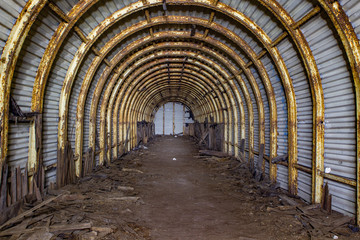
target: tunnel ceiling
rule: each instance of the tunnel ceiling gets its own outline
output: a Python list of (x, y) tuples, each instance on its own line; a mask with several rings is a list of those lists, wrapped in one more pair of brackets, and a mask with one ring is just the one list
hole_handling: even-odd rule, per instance
[[(44, 168), (46, 185), (56, 180), (56, 167), (69, 145), (74, 151), (76, 176), (81, 176), (83, 155), (90, 149), (100, 165), (118, 157), (123, 152), (122, 145), (126, 140), (126, 151), (136, 146), (136, 123), (141, 121), (152, 122), (157, 110), (166, 102), (179, 102), (189, 107), (197, 122), (211, 121), (224, 126), (224, 151), (254, 165), (263, 151), (265, 161), (260, 163), (264, 172), (283, 188), (307, 201), (317, 203), (321, 201), (321, 189), (324, 181), (328, 182), (333, 195), (333, 209), (349, 215), (359, 216), (359, 88), (360, 50), (358, 37), (360, 33), (360, 18), (357, 13), (360, 9), (358, 0), (255, 0), (190, 0), (116, 0), (97, 1), (93, 0), (36, 0), (30, 1), (14, 0), (1, 5), (0, 41), (2, 54), (0, 67), (1, 83), (0, 88), (1, 165), (20, 166), (33, 174)], [(273, 158), (285, 156), (288, 162), (272, 163)]]

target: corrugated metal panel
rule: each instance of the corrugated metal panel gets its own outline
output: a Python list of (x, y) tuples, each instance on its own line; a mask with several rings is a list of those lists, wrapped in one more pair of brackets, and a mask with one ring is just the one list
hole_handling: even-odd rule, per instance
[(29, 124), (27, 123), (21, 123), (15, 124), (13, 123), (9, 125), (9, 129), (10, 133), (8, 138), (9, 142), (8, 149), (8, 154), (7, 158), (8, 160), (8, 164), (11, 168), (13, 166), (15, 167), (20, 166), (23, 170), (27, 164), (28, 156), (29, 134)]
[(163, 133), (163, 106), (161, 106), (158, 110), (155, 115), (154, 121), (155, 125), (155, 134), (160, 135), (164, 134)]
[(347, 215), (354, 216), (355, 211), (356, 207), (355, 204), (356, 194), (356, 190), (354, 187), (340, 183), (333, 181), (329, 180), (325, 180), (325, 182), (328, 182), (329, 188), (329, 192), (332, 196), (332, 209), (339, 212), (343, 213)]
[[(243, 72), (241, 75), (241, 77), (245, 82), (247, 88), (252, 102), (254, 117), (254, 150), (258, 152), (259, 148), (259, 118), (258, 109), (253, 91), (250, 84), (247, 80), (246, 76)], [(258, 155), (255, 154), (254, 156), (254, 160), (255, 164), (257, 163), (258, 159)], [(247, 144), (247, 149), (249, 149), (248, 146)], [(249, 127), (247, 124), (247, 128)], [(247, 139), (248, 141), (248, 137), (247, 135)], [(244, 103), (245, 105), (245, 100)], [(248, 123), (248, 118), (247, 121)]]
[(83, 81), (86, 73), (89, 69), (89, 67), (95, 56), (93, 53), (89, 53), (84, 59), (86, 60), (82, 62), (82, 63), (77, 74), (74, 82), (72, 87), (72, 91), (70, 95), (69, 105), (68, 110), (68, 139), (71, 143), (72, 146), (75, 147), (75, 130), (76, 113), (77, 109), (78, 99), (82, 84)]
[(0, 55), (2, 54), (3, 50), (11, 30), (27, 1), (20, 0), (18, 1), (13, 1), (9, 2), (4, 0), (1, 0), (0, 9), (1, 22), (0, 27)]
[[(39, 15), (39, 16), (31, 28), (29, 35), (26, 39), (20, 53), (15, 69), (11, 87), (11, 94), (23, 112), (31, 112), (31, 100), (34, 82), (39, 64), (46, 47), (51, 37), (58, 25), (58, 21), (54, 16), (50, 14), (46, 7)], [(20, 164), (23, 168), (28, 159), (29, 137), (29, 124), (10, 124), (9, 133), (9, 150), (17, 150), (17, 153), (11, 151), (8, 157), (8, 161), (15, 166)], [(24, 139), (20, 140), (22, 136)]]
[(39, 64), (47, 46), (52, 36), (59, 24), (59, 20), (54, 17), (46, 7), (41, 13), (31, 28), (29, 35), (26, 39), (23, 47), (20, 53), (19, 59), (17, 63), (12, 84), (12, 95), (24, 112), (31, 112), (31, 101), (33, 86)]
[(132, 35), (116, 45), (110, 52), (106, 58), (110, 61), (118, 52), (122, 50), (127, 46), (137, 40), (150, 34), (148, 30), (143, 30), (134, 35)]
[(63, 12), (68, 13), (77, 2), (75, 1), (77, 0), (55, 0), (54, 2)]
[(250, 69), (256, 81), (260, 91), (264, 107), (265, 123), (265, 155), (269, 156), (270, 152), (270, 116), (269, 105), (267, 95), (265, 90), (264, 85), (259, 75), (257, 70), (253, 67), (248, 68)]
[(285, 0), (277, 0), (280, 4), (289, 14), (295, 21), (298, 21), (303, 17), (310, 11), (314, 8), (313, 4), (310, 1), (306, 0), (297, 1), (291, 0), (293, 1)]
[(267, 35), (273, 40), (275, 39), (281, 34), (282, 30), (274, 20), (275, 18), (270, 15), (265, 9), (266, 8), (260, 8), (260, 6), (258, 2), (246, 0), (239, 1), (235, 0), (225, 0), (221, 2), (223, 2), (238, 10), (255, 22), (258, 26), (262, 28)]
[(256, 54), (259, 54), (262, 50), (261, 44), (252, 36), (254, 35), (250, 35), (245, 31), (244, 31), (242, 27), (239, 27), (239, 23), (238, 23), (226, 16), (219, 13), (218, 12), (215, 16), (214, 21), (215, 22), (227, 28), (231, 31), (232, 31), (240, 37), (253, 49)]
[(106, 66), (103, 62), (100, 66), (96, 72), (92, 81), (89, 88), (88, 93), (86, 97), (86, 101), (84, 109), (84, 113), (83, 130), (83, 152), (85, 152), (89, 146), (89, 129), (90, 115), (91, 103), (94, 91), (95, 91), (96, 85), (100, 77)]
[(360, 11), (359, 13), (360, 5), (360, 1), (356, 0), (339, 0), (339, 1), (350, 20), (355, 31), (358, 37), (359, 39), (360, 37)]
[[(243, 100), (244, 111), (245, 117), (245, 135), (245, 149), (249, 149), (249, 127), (248, 110), (247, 105), (245, 101), (245, 98), (243, 93), (240, 89), (240, 87), (237, 82), (238, 81), (234, 81), (235, 85), (236, 85), (238, 90), (239, 90), (240, 95)], [(246, 150), (245, 158), (246, 156), (246, 162), (248, 159), (248, 153)], [(241, 78), (245, 80), (245, 75), (241, 75)], [(240, 138), (239, 140), (241, 140)], [(240, 137), (240, 134), (239, 135)], [(239, 142), (240, 144), (240, 141)]]
[[(355, 179), (356, 163), (356, 150), (355, 135), (356, 131), (355, 126), (356, 121), (355, 116), (355, 102), (353, 85), (342, 50), (339, 47), (338, 42), (334, 36), (332, 30), (327, 26), (327, 22), (322, 15), (318, 15), (307, 23), (301, 28), (313, 52), (322, 79), (322, 83), (325, 100), (325, 158), (324, 165), (332, 169), (331, 173), (345, 177)], [(333, 202), (333, 209), (338, 208), (340, 212), (349, 213), (342, 207), (350, 204), (348, 203), (354, 201), (352, 189), (347, 188), (343, 188), (341, 194), (340, 191), (333, 191), (333, 197), (339, 200)], [(355, 211), (354, 207), (351, 211)]]
[[(95, 139), (96, 145), (96, 151), (100, 150), (100, 138), (99, 140), (100, 134), (100, 121), (101, 105), (102, 105), (106, 89), (109, 84), (110, 80), (112, 77), (114, 73), (113, 72), (108, 76), (107, 80), (104, 85), (101, 94), (98, 104), (96, 114), (96, 135)], [(96, 165), (100, 164), (99, 163), (99, 155), (97, 155), (96, 160)], [(92, 97), (94, 97), (93, 95)], [(106, 137), (106, 134), (105, 135)]]
[[(43, 126), (43, 153), (44, 165), (47, 166), (57, 162), (57, 139), (58, 135), (57, 132), (58, 128), (59, 102), (62, 86), (69, 66), (77, 50), (81, 43), (80, 39), (73, 33), (70, 33), (60, 50), (58, 56), (54, 62), (46, 87), (45, 92)], [(56, 171), (46, 172), (46, 184), (56, 181)]]
[[(141, 21), (144, 21), (144, 17), (143, 12), (138, 12), (140, 13), (133, 14), (123, 19), (116, 24), (115, 24), (107, 30), (106, 31), (96, 43), (95, 46), (99, 49), (101, 49), (106, 43), (108, 41), (116, 35), (120, 33), (125, 29)], [(85, 23), (87, 23), (86, 20)]]
[[(274, 90), (277, 108), (278, 122), (277, 121), (278, 127), (278, 152), (277, 150), (278, 155), (283, 155), (287, 154), (288, 146), (288, 125), (287, 104), (284, 91), (281, 80), (278, 75), (277, 71), (272, 61), (267, 54), (261, 59), (267, 71), (272, 85)], [(286, 167), (278, 165), (278, 169), (277, 180), (282, 188), (287, 189), (288, 187), (288, 171)]]
[[(298, 164), (311, 168), (312, 166), (312, 133), (313, 129), (312, 122), (313, 117), (311, 92), (308, 80), (305, 74), (305, 70), (296, 51), (294, 50), (294, 46), (287, 38), (278, 45), (278, 49), (281, 54), (289, 72), (293, 85), (295, 93), (297, 106), (297, 118), (298, 122), (297, 127), (298, 133), (297, 137), (298, 149)], [(306, 174), (299, 174), (298, 178), (299, 182), (298, 181), (299, 196), (310, 203), (311, 199), (311, 191), (306, 190), (311, 189), (312, 181)]]

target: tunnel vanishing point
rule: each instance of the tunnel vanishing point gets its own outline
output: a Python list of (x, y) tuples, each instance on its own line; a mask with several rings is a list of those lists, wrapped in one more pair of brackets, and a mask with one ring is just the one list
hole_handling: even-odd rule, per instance
[(360, 2), (355, 0), (111, 0), (10, 0), (0, 2), (0, 169), (0, 211), (5, 212), (28, 194), (35, 192), (44, 194), (48, 188), (61, 187), (89, 173), (95, 165), (105, 165), (137, 146), (140, 141), (145, 142), (154, 134), (154, 119), (158, 110), (167, 103), (182, 103), (190, 112), (196, 122), (188, 125), (190, 136), (200, 131), (200, 137), (207, 138), (208, 148), (224, 152), (248, 164), (251, 169), (256, 169), (286, 190), (310, 203), (320, 203), (323, 197), (323, 186), (327, 182), (332, 198), (332, 209), (355, 218), (360, 225), (360, 42)]

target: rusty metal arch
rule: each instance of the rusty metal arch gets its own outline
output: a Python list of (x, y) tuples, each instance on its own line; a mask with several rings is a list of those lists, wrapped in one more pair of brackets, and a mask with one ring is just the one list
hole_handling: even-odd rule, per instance
[[(118, 117), (118, 111), (120, 103), (121, 98), (117, 98), (115, 106), (114, 105), (115, 113), (113, 115), (113, 122), (114, 124), (112, 125), (117, 127), (118, 123), (117, 125)], [(217, 102), (217, 105), (222, 104), (222, 102), (215, 101)], [(220, 114), (221, 119), (223, 119), (225, 118), (221, 115)], [(195, 79), (199, 78), (199, 76), (198, 77), (197, 75)], [(161, 73), (161, 71), (158, 72)], [(202, 75), (201, 73), (200, 77)], [(191, 77), (194, 78), (194, 76)], [(221, 94), (220, 97), (222, 97)], [(120, 135), (120, 130), (119, 133)]]
[[(168, 44), (164, 44), (164, 46), (168, 45), (172, 44), (170, 45), (174, 45), (174, 43), (170, 43)], [(111, 89), (113, 85), (109, 85), (110, 87)], [(162, 37), (166, 37), (169, 35), (166, 35)], [(182, 43), (186, 45), (188, 43)], [(247, 95), (246, 91), (245, 94), (246, 95)], [(207, 51), (210, 53), (212, 52)], [(233, 71), (235, 71), (234, 68)], [(142, 43), (142, 38), (141, 41)], [(139, 39), (139, 41), (140, 41), (140, 40)], [(180, 45), (179, 44), (179, 46), (180, 46)], [(158, 46), (158, 48), (159, 48), (159, 47)], [(241, 83), (240, 82), (240, 84), (241, 84)], [(98, 94), (97, 93), (97, 95), (98, 95)]]
[[(225, 102), (226, 101), (230, 101), (228, 100), (226, 100), (228, 98), (225, 98)], [(190, 52), (192, 53), (187, 53), (189, 54), (193, 54), (194, 56), (194, 53)], [(124, 111), (120, 111), (121, 115), (123, 112)], [(128, 95), (125, 95), (126, 99)], [(122, 118), (122, 114), (121, 116), (118, 118)], [(231, 105), (229, 103), (226, 105)], [(208, 69), (211, 71), (211, 68)], [(180, 54), (181, 56), (184, 54)], [(174, 52), (171, 53), (174, 54)], [(168, 66), (163, 66), (166, 67)], [(231, 98), (230, 100), (231, 101)], [(231, 122), (231, 119), (230, 120)]]

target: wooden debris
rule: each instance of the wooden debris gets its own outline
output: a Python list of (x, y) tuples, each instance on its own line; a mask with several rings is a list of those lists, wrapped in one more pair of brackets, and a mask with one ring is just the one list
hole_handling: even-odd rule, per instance
[(133, 187), (123, 186), (118, 186), (117, 189), (123, 191), (134, 191), (134, 188)]
[(272, 159), (272, 163), (275, 164), (273, 163), (283, 162), (287, 162), (288, 160), (288, 155), (286, 154), (287, 155), (283, 155), (275, 157)]
[(329, 189), (327, 181), (324, 186), (322, 188), (323, 191), (321, 192), (323, 193), (322, 198), (321, 205), (322, 209), (326, 210), (327, 212), (331, 213), (331, 207), (332, 197), (329, 192)]
[(27, 240), (40, 240), (38, 239), (44, 240), (48, 240), (53, 239), (51, 238), (55, 235), (51, 233), (46, 229), (42, 229), (40, 230), (35, 232), (28, 237)]
[(199, 141), (199, 145), (200, 145), (204, 142), (206, 138), (209, 134), (209, 129), (207, 129), (202, 135)]
[(279, 195), (279, 196), (282, 202), (285, 202), (289, 205), (295, 206), (299, 204), (296, 202), (296, 201), (289, 197), (283, 194)]
[(62, 201), (66, 202), (69, 201), (84, 200), (85, 198), (85, 196), (81, 194), (65, 194), (67, 195), (63, 195), (56, 200), (57, 201)]
[(205, 155), (219, 157), (227, 157), (230, 156), (226, 153), (218, 151), (208, 150), (200, 150), (199, 153)]
[(5, 210), (6, 205), (7, 187), (8, 168), (7, 164), (4, 164), (2, 171), (3, 171), (2, 174), (1, 184), (0, 193), (0, 211), (2, 212), (4, 208)]
[(97, 227), (93, 226), (95, 227), (91, 227), (91, 230), (96, 232), (98, 233), (98, 237), (100, 238), (104, 237), (109, 234), (113, 233), (116, 229), (116, 227), (112, 226), (114, 227)]
[(72, 231), (86, 229), (90, 229), (92, 228), (92, 224), (90, 221), (89, 223), (85, 223), (69, 224), (58, 224), (50, 226), (50, 232), (55, 232)]
[(20, 221), (25, 217), (32, 214), (35, 211), (48, 204), (53, 201), (62, 196), (63, 195), (59, 195), (59, 196), (54, 197), (46, 200), (44, 201), (32, 208), (7, 221), (7, 222), (0, 226), (0, 230), (2, 230), (7, 227)]
[(108, 200), (122, 201), (131, 202), (136, 202), (141, 198), (137, 197), (111, 197), (113, 198), (108, 198)]
[(136, 169), (122, 168), (122, 171), (127, 172), (134, 172), (143, 174), (144, 172), (141, 171)]

